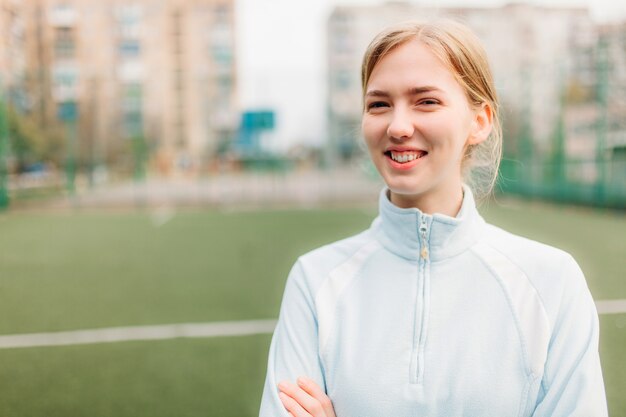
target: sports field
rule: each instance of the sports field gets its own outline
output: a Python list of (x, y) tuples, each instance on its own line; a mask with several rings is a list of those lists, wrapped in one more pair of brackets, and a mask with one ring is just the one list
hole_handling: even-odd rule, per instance
[[(367, 228), (375, 214), (375, 206), (368, 208), (315, 210), (219, 211), (140, 212), (14, 213), (0, 214), (0, 335), (10, 335), (133, 326), (276, 319), (287, 271), (300, 253)], [(271, 334), (204, 337), (36, 347), (0, 348), (0, 415), (15, 417), (94, 416), (136, 417), (185, 416), (248, 417), (257, 416)], [(586, 274), (596, 300), (626, 299), (626, 214), (504, 200), (482, 208), (485, 218), (514, 232), (564, 248), (576, 257)], [(601, 315), (601, 351), (611, 417), (626, 416), (626, 313)]]

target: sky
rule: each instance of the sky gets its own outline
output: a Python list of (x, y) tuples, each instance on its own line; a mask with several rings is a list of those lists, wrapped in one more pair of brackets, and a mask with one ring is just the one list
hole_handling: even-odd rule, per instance
[[(344, 5), (367, 4), (384, 4), (384, 0), (236, 0), (238, 100), (242, 110), (274, 109), (276, 113), (276, 129), (266, 145), (272, 149), (283, 151), (296, 144), (319, 145), (324, 144), (326, 128), (325, 113), (326, 109), (325, 34), (326, 21), (334, 7)], [(600, 22), (626, 20), (626, 1), (614, 0), (551, 0), (542, 2), (525, 0), (517, 2), (554, 6), (587, 6), (594, 20)], [(429, 7), (461, 6), (496, 7), (508, 2), (501, 0), (422, 0), (414, 3)]]

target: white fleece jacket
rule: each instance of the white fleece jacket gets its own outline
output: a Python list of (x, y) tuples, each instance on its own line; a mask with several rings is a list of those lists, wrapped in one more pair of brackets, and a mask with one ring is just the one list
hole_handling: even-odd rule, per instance
[(462, 207), (456, 218), (437, 214), (428, 216), (417, 209), (401, 209), (390, 203), (386, 189), (380, 193), (379, 215), (368, 230), (356, 236), (319, 248), (299, 258), (288, 277), (278, 323), (270, 348), (267, 375), (260, 412), (260, 417), (288, 417), (278, 395), (277, 382), (307, 375), (319, 383), (331, 399), (338, 417), (523, 417), (607, 417), (606, 401), (598, 352), (598, 316), (581, 269), (568, 253), (509, 233), (486, 223), (477, 211), (471, 191), (466, 186)]

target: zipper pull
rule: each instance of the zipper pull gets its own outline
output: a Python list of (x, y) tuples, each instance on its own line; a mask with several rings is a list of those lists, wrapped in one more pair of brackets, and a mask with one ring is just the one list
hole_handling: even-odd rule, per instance
[(422, 215), (421, 219), (421, 223), (419, 227), (420, 237), (421, 235), (422, 241), (422, 246), (421, 250), (420, 255), (422, 259), (427, 260), (429, 256), (429, 252), (426, 241), (427, 225), (425, 217)]

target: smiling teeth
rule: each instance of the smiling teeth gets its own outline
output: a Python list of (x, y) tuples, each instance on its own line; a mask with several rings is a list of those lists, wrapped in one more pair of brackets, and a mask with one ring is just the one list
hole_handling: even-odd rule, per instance
[(422, 155), (423, 154), (411, 153), (396, 153), (392, 151), (391, 153), (390, 151), (391, 157), (392, 159), (397, 162), (404, 163), (412, 161), (421, 157)]

